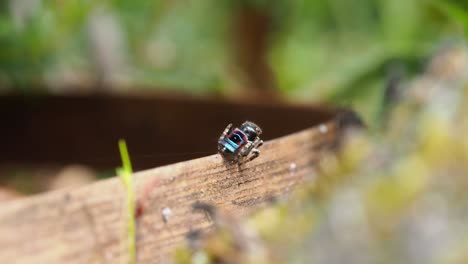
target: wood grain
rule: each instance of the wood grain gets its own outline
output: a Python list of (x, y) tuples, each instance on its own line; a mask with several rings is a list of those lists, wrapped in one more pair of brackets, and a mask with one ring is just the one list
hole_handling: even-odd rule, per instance
[[(226, 164), (219, 154), (135, 173), (137, 199), (144, 204), (142, 215), (138, 218), (137, 235), (137, 255), (138, 263), (166, 263), (175, 247), (183, 243), (185, 235), (191, 230), (209, 228), (211, 223), (204, 213), (193, 212), (191, 205), (197, 201), (211, 203), (235, 214), (245, 215), (268, 202), (273, 197), (287, 195), (307, 178), (313, 178), (316, 172), (318, 162), (324, 153), (334, 149), (340, 137), (343, 124), (335, 119), (321, 125), (266, 142), (261, 149), (262, 153), (256, 160), (239, 166)], [(0, 263), (123, 263), (127, 256), (122, 240), (124, 236), (124, 190), (119, 178), (107, 179), (76, 190), (62, 190), (9, 202), (2, 204), (0, 210)], [(166, 207), (173, 213), (165, 220), (160, 212)]]

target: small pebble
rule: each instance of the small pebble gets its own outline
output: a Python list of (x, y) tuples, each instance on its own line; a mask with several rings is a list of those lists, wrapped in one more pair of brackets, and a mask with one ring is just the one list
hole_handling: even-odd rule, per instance
[(296, 163), (291, 163), (289, 167), (290, 173), (292, 176), (295, 174), (296, 167), (297, 167)]
[(164, 208), (163, 208), (161, 212), (163, 219), (164, 222), (167, 223), (172, 213), (172, 210), (170, 208), (166, 207)]
[(321, 124), (319, 127), (319, 131), (324, 134), (325, 133), (329, 132), (328, 131), (328, 127), (324, 124)]

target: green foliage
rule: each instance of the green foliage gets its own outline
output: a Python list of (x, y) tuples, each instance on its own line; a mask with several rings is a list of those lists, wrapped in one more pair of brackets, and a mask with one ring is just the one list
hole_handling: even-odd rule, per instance
[[(326, 100), (348, 106), (356, 106), (369, 125), (375, 124), (375, 120), (380, 118), (383, 96), (386, 85), (386, 80), (393, 63), (397, 62), (409, 76), (422, 69), (415, 67), (415, 61), (421, 61), (433, 51), (435, 45), (444, 39), (450, 39), (459, 33), (450, 29), (451, 22), (439, 14), (440, 12), (425, 0), (410, 0), (374, 1), (357, 0), (353, 1), (290, 1), (292, 13), (287, 21), (287, 27), (277, 34), (271, 54), (271, 63), (276, 72), (282, 89), (296, 100)], [(368, 100), (361, 100), (365, 96)]]
[[(104, 63), (92, 44), (96, 42), (116, 41), (111, 36), (117, 35), (117, 41), (123, 44), (119, 49), (110, 50), (111, 56), (123, 57), (125, 75), (135, 86), (170, 87), (178, 87), (194, 92), (213, 89), (219, 87), (221, 65), (225, 56), (222, 31), (223, 25), (224, 7), (211, 0), (201, 0), (196, 3), (184, 3), (161, 1), (102, 0), (98, 1), (43, 1), (36, 6), (26, 0), (26, 5), (15, 4), (5, 5), (5, 14), (0, 14), (0, 42), (2, 46), (0, 53), (0, 75), (5, 83), (15, 88), (32, 88), (38, 86), (61, 84), (71, 84), (85, 87), (89, 81), (100, 77), (95, 75), (97, 69)], [(117, 23), (115, 28), (116, 32), (102, 32), (101, 36), (92, 35), (89, 27), (94, 27), (93, 18), (108, 14), (114, 17)], [(98, 20), (100, 26), (107, 26), (108, 21)], [(79, 80), (67, 80), (70, 75), (77, 76)], [(7, 9), (10, 5), (19, 7)], [(209, 10), (210, 16), (204, 14)]]
[(445, 1), (434, 1), (434, 5), (444, 12), (445, 14), (454, 20), (461, 24), (462, 27), (464, 28), (465, 36), (468, 36), (468, 8), (467, 4), (463, 5), (463, 2), (459, 2), (451, 1), (443, 0)]

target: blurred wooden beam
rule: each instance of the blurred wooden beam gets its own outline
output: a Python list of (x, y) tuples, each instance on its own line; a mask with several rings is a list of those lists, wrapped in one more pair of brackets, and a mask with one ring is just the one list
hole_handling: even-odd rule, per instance
[(55, 165), (74, 164), (82, 164), (101, 169), (112, 169), (120, 163), (116, 142), (121, 138), (126, 139), (136, 169), (146, 169), (181, 161), (205, 156), (216, 153), (216, 142), (220, 133), (228, 123), (239, 124), (248, 119), (259, 124), (264, 130), (263, 138), (271, 139), (325, 122), (330, 119), (338, 112), (334, 109), (316, 106), (296, 106), (273, 101), (235, 102), (216, 99), (202, 99), (168, 96), (139, 96), (127, 97), (96, 95), (70, 96), (23, 96), (0, 96), (0, 118), (2, 125), (0, 132), (1, 145), (0, 158), (0, 165), (13, 163), (39, 165), (50, 163)]
[[(244, 215), (265, 204), (274, 197), (286, 195), (308, 178), (314, 177), (318, 163), (325, 153), (335, 149), (348, 119), (335, 116), (317, 126), (266, 142), (262, 149), (262, 155), (253, 161), (239, 166), (226, 164), (219, 155), (215, 155), (139, 172), (135, 174), (137, 200), (142, 206), (141, 214), (137, 219), (137, 251), (138, 263), (165, 263), (175, 248), (183, 243), (185, 235), (191, 230), (209, 228), (211, 223), (204, 213), (193, 212), (191, 205), (196, 202), (207, 202), (239, 215)], [(58, 191), (5, 203), (0, 207), (0, 260), (4, 263), (120, 263), (128, 256), (124, 244), (124, 190), (119, 178), (112, 178), (79, 189)], [(162, 210), (171, 211), (170, 217), (163, 218)], [(99, 132), (105, 138), (107, 129)], [(124, 109), (117, 114), (126, 114)], [(115, 109), (123, 106), (116, 104)], [(190, 135), (189, 130), (184, 133)]]

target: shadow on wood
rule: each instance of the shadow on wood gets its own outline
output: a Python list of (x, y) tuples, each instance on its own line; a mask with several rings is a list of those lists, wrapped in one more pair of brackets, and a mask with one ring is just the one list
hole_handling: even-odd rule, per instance
[(135, 97), (81, 96), (76, 97), (48, 96), (5, 96), (0, 98), (0, 118), (3, 124), (0, 134), (2, 141), (2, 150), (0, 154), (0, 163), (41, 164), (45, 163), (66, 164), (83, 164), (102, 169), (114, 168), (120, 164), (117, 148), (117, 139), (124, 138), (127, 142), (136, 169), (144, 169), (209, 155), (216, 153), (217, 138), (228, 123), (240, 124), (246, 120), (254, 121), (262, 127), (264, 132), (262, 138), (271, 139), (325, 122), (336, 114), (336, 110), (314, 106), (294, 106), (283, 104), (226, 102), (214, 100), (162, 97), (151, 98)]

